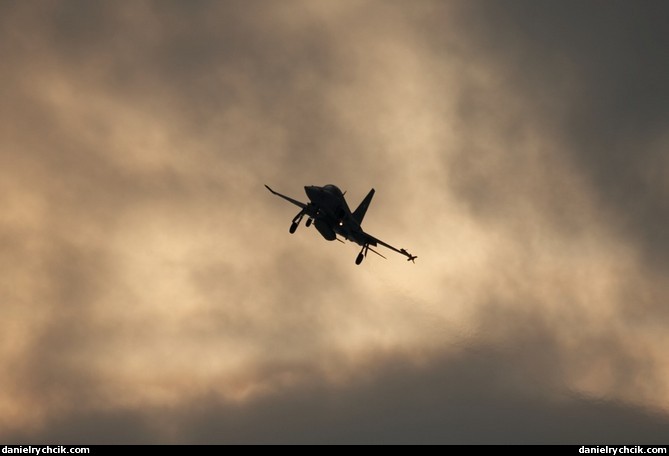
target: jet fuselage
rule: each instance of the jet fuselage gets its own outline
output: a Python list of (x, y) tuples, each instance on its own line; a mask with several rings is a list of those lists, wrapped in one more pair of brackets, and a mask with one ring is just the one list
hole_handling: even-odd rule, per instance
[(331, 241), (335, 240), (340, 236), (361, 246), (362, 248), (355, 261), (359, 265), (369, 250), (385, 259), (385, 257), (371, 247), (380, 245), (406, 256), (408, 261), (413, 261), (417, 258), (404, 249), (399, 249), (363, 231), (361, 225), (375, 192), (373, 187), (352, 213), (344, 197), (344, 193), (335, 185), (330, 184), (323, 186), (304, 186), (305, 191), (309, 199), (309, 203), (304, 203), (273, 190), (269, 186), (264, 185), (271, 193), (299, 207), (300, 211), (292, 220), (289, 230), (291, 234), (295, 233), (302, 219), (307, 216), (306, 226), (309, 227), (313, 223), (324, 239)]
[(336, 240), (336, 234), (362, 245), (364, 241), (360, 236), (356, 236), (361, 230), (360, 224), (353, 216), (345, 200), (343, 192), (335, 185), (330, 184), (322, 187), (318, 186), (304, 186), (305, 192), (311, 202), (310, 205), (314, 210), (314, 215), (309, 214), (314, 220), (314, 224), (322, 236), (328, 240)]

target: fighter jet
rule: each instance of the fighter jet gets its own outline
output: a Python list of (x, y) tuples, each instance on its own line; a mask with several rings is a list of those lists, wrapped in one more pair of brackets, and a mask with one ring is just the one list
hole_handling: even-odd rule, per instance
[(376, 190), (371, 190), (355, 210), (351, 212), (342, 192), (337, 186), (329, 184), (322, 187), (316, 186), (304, 186), (305, 191), (310, 201), (307, 204), (272, 190), (269, 186), (264, 185), (271, 193), (280, 197), (299, 207), (301, 211), (293, 218), (288, 232), (293, 234), (304, 217), (307, 216), (306, 226), (314, 225), (323, 238), (329, 241), (338, 240), (343, 243), (341, 238), (354, 242), (362, 247), (361, 251), (356, 258), (355, 262), (358, 266), (367, 255), (369, 250), (383, 258), (387, 258), (370, 247), (381, 245), (407, 257), (407, 261), (415, 262), (416, 256), (412, 255), (404, 249), (398, 249), (363, 231), (361, 224)]

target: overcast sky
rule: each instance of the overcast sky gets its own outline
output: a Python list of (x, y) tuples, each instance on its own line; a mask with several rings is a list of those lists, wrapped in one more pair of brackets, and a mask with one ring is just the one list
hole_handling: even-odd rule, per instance
[[(0, 441), (11, 443), (666, 443), (669, 423), (669, 27), (669, 8), (661, 1), (377, 1), (369, 0), (40, 2), (0, 0), (0, 360)], [(363, 225), (370, 234), (419, 256), (415, 266), (393, 252), (355, 265), (356, 245), (324, 241), (313, 227), (287, 232), (297, 208), (267, 192), (263, 183), (305, 202), (303, 186), (338, 184), (354, 208), (373, 186), (377, 191)]]

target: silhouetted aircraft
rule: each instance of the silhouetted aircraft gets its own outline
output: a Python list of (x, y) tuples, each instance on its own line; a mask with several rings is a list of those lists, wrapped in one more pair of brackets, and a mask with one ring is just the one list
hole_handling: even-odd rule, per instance
[(359, 265), (370, 250), (383, 258), (387, 258), (370, 247), (381, 245), (407, 257), (407, 261), (414, 261), (417, 257), (412, 255), (404, 249), (398, 249), (364, 232), (360, 226), (376, 190), (372, 189), (352, 213), (349, 208), (342, 192), (337, 186), (329, 184), (322, 187), (316, 186), (305, 186), (304, 188), (310, 202), (306, 204), (272, 190), (269, 186), (265, 185), (270, 192), (288, 201), (301, 208), (300, 212), (293, 218), (289, 231), (291, 234), (295, 232), (303, 217), (307, 216), (306, 226), (309, 227), (312, 223), (323, 237), (330, 241), (337, 240), (344, 242), (336, 236), (338, 235), (363, 247), (354, 262)]

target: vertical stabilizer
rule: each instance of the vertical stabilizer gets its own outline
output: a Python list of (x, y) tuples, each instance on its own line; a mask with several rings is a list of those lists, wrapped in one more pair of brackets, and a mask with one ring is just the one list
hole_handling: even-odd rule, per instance
[(363, 222), (362, 221), (370, 204), (375, 191), (376, 190), (372, 189), (370, 191), (353, 213), (353, 217), (359, 224)]

